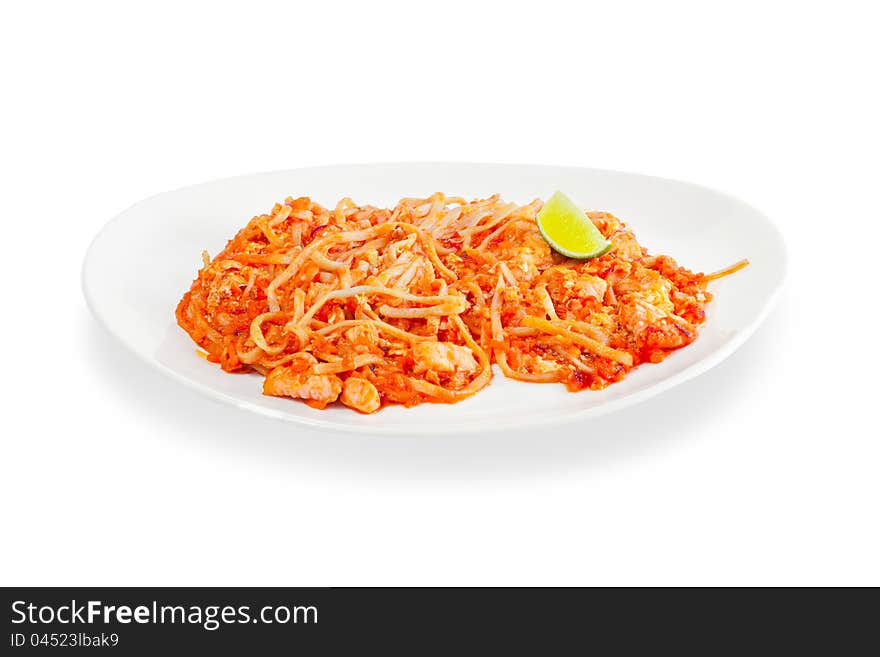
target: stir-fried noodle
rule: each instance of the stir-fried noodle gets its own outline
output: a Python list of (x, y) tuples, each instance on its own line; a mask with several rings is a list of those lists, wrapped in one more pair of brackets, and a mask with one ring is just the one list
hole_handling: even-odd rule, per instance
[(535, 226), (540, 199), (522, 206), (493, 197), (470, 202), (438, 193), (428, 198), (401, 200), (392, 210), (358, 205), (345, 198), (331, 211), (305, 198), (289, 199), (250, 221), (212, 261), (204, 254), (204, 266), (176, 309), (179, 324), (226, 372), (253, 369), (265, 375), (264, 393), (301, 399), (317, 409), (337, 401), (368, 414), (387, 404), (414, 405), (425, 402), (456, 402), (476, 393), (491, 381), (493, 363), (508, 377), (529, 382), (560, 382), (572, 391), (604, 388), (643, 362), (657, 363), (672, 351), (691, 344), (705, 318), (709, 281), (740, 269), (744, 262), (710, 275), (692, 273), (667, 256), (649, 256), (622, 222), (606, 212), (589, 212), (590, 218), (614, 247), (605, 255), (588, 261), (570, 260), (552, 251)]

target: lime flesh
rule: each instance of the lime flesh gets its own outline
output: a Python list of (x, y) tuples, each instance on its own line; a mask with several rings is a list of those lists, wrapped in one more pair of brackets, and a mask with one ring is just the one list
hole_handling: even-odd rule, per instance
[(536, 216), (537, 225), (542, 235), (554, 250), (568, 257), (578, 259), (588, 259), (600, 256), (607, 252), (612, 245), (601, 233), (585, 213), (569, 198), (560, 191), (556, 191), (547, 201)]

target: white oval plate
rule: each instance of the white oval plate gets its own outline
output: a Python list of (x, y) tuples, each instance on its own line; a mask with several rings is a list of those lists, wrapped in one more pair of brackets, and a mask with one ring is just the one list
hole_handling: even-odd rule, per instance
[[(773, 305), (785, 276), (786, 256), (781, 234), (765, 216), (736, 198), (689, 183), (614, 171), (548, 166), (439, 163), (328, 166), (260, 174), (215, 181), (161, 194), (136, 204), (106, 225), (91, 244), (83, 268), (83, 287), (88, 304), (99, 321), (130, 350), (166, 374), (209, 395), (242, 408), (313, 427), (369, 433), (412, 434), (478, 431), (552, 424), (606, 413), (642, 401), (710, 369), (728, 356), (753, 333)], [(715, 298), (708, 308), (708, 320), (696, 342), (657, 365), (644, 365), (607, 390), (569, 393), (559, 384), (538, 385), (508, 380), (497, 369), (491, 385), (476, 395), (455, 405), (425, 404), (409, 409), (393, 405), (371, 416), (360, 415), (342, 406), (318, 411), (300, 402), (261, 395), (261, 376), (254, 374), (229, 375), (196, 355), (195, 344), (176, 324), (173, 310), (200, 268), (202, 249), (215, 255), (248, 220), (287, 196), (308, 196), (328, 207), (347, 195), (359, 203), (388, 207), (402, 197), (426, 196), (437, 191), (465, 197), (484, 197), (498, 192), (506, 199), (524, 204), (536, 197), (546, 198), (560, 188), (590, 209), (610, 211), (632, 226), (639, 242), (655, 254), (668, 254), (690, 269), (709, 272), (748, 257), (751, 266), (733, 276), (709, 284)]]

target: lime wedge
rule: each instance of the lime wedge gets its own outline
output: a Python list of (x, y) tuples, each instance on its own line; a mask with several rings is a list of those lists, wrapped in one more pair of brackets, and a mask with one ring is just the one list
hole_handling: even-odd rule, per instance
[(568, 257), (578, 259), (589, 259), (603, 255), (613, 246), (600, 232), (585, 213), (569, 198), (560, 191), (556, 191), (537, 214), (536, 221), (541, 234), (554, 250)]

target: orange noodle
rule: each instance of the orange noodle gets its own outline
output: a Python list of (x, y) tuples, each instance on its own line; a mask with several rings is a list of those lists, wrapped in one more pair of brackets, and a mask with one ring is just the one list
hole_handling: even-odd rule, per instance
[(178, 323), (206, 353), (206, 358), (229, 372), (253, 370), (264, 376), (263, 393), (300, 399), (318, 409), (337, 401), (368, 414), (388, 404), (453, 403), (474, 394), (490, 383), (494, 363), (505, 376), (528, 382), (560, 382), (572, 391), (603, 388), (624, 378), (630, 370), (645, 362), (655, 363), (696, 339), (710, 296), (706, 283), (743, 268), (745, 261), (706, 276), (681, 267), (669, 256), (650, 256), (623, 222), (605, 211), (587, 214), (613, 246), (608, 253), (592, 260), (571, 260), (553, 251), (539, 233), (535, 220), (541, 200), (521, 206), (493, 197), (471, 201), (438, 193), (426, 198), (404, 198), (392, 210), (359, 205), (345, 198), (331, 211), (306, 198), (290, 198), (249, 222), (213, 260), (203, 253), (204, 265), (176, 309)]

